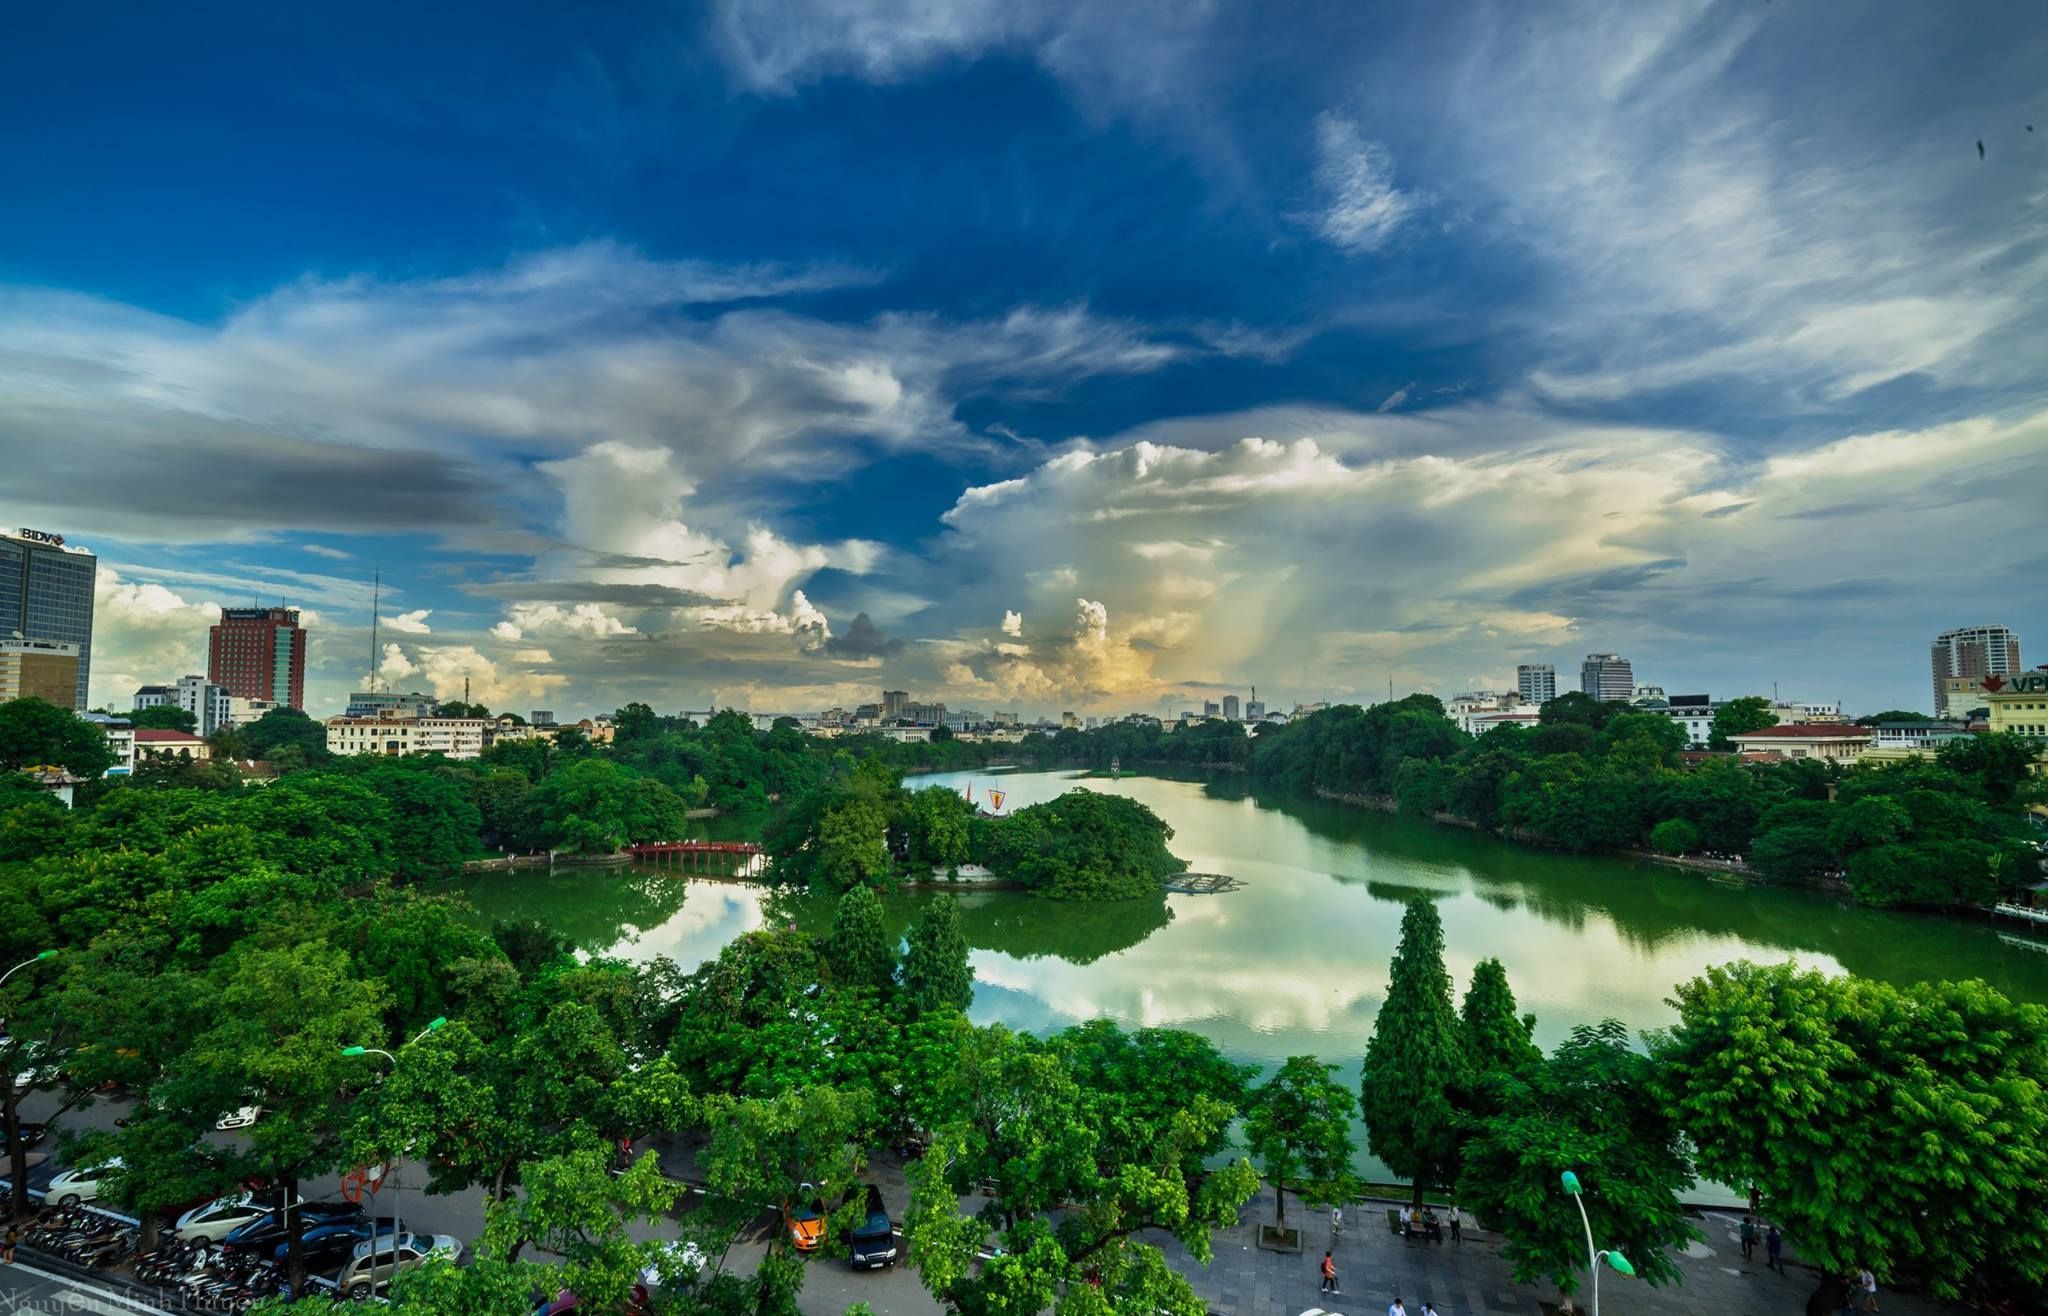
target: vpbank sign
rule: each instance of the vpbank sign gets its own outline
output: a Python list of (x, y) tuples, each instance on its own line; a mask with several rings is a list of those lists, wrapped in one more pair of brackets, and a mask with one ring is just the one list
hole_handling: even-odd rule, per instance
[(2048, 694), (2048, 671), (2034, 671), (2021, 673), (2009, 678), (1992, 675), (1981, 678), (1981, 684), (1988, 693)]
[(29, 528), (23, 527), (18, 530), (18, 537), (25, 540), (60, 547), (65, 543), (63, 536)]

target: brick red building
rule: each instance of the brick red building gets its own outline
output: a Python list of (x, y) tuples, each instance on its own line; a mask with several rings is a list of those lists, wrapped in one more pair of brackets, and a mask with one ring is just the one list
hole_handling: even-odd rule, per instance
[(231, 696), (274, 701), (302, 709), (306, 637), (296, 609), (280, 608), (222, 608), (221, 621), (210, 629), (208, 680), (225, 687)]

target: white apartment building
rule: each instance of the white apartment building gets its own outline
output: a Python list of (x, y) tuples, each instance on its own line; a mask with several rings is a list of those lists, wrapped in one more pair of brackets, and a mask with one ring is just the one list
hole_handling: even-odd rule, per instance
[(83, 719), (92, 723), (100, 729), (115, 757), (115, 762), (104, 775), (111, 777), (131, 775), (135, 762), (134, 730), (128, 721), (105, 714), (88, 712), (77, 715)]
[(1771, 709), (1779, 724), (1820, 724), (1841, 723), (1847, 720), (1842, 713), (1839, 701), (1829, 702), (1809, 702), (1781, 701), (1772, 703)]
[(1517, 666), (1517, 681), (1518, 693), (1524, 702), (1538, 706), (1557, 697), (1557, 675), (1555, 664), (1523, 664)]
[(1468, 734), (1477, 735), (1499, 723), (1503, 715), (1516, 714), (1509, 721), (1535, 723), (1538, 709), (1525, 705), (1519, 691), (1498, 692), (1479, 691), (1454, 694), (1446, 702), (1446, 715)]

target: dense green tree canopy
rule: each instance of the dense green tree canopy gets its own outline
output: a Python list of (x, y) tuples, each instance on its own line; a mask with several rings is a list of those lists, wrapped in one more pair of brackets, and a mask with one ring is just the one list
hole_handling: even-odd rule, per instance
[[(1695, 1146), (1701, 1172), (1724, 1183), (1756, 1186), (1766, 1212), (1797, 1238), (1802, 1258), (1842, 1274), (1867, 1263), (1886, 1281), (1916, 1281), (1952, 1300), (1974, 1279), (1989, 1280), (1992, 1291), (2028, 1292), (2048, 1281), (2048, 1013), (2012, 1002), (1983, 982), (1925, 983), (1902, 989), (1864, 979), (1745, 963), (1716, 968), (1677, 989), (1678, 1025), (1655, 1043), (1655, 1083), (1668, 1113)], [(1930, 1222), (1996, 1221), (1997, 1228), (1930, 1227)]]
[(1349, 1126), (1355, 1103), (1349, 1091), (1331, 1077), (1337, 1067), (1305, 1055), (1291, 1057), (1253, 1095), (1245, 1123), (1245, 1141), (1275, 1189), (1276, 1223), (1285, 1225), (1285, 1192), (1291, 1185), (1310, 1206), (1342, 1201), (1351, 1195), (1355, 1181), (1350, 1168), (1354, 1148)]
[(959, 902), (948, 893), (927, 904), (911, 927), (903, 968), (903, 983), (906, 999), (918, 1012), (967, 1011), (973, 996), (973, 974), (969, 962), (969, 947), (961, 927)]
[(112, 752), (98, 728), (68, 710), (32, 696), (0, 702), (0, 774), (38, 766), (59, 766), (82, 778), (97, 778), (114, 763)]

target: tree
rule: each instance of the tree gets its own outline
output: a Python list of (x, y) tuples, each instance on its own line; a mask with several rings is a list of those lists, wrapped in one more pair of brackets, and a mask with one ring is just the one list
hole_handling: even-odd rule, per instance
[(1928, 723), (1934, 720), (1926, 714), (1909, 710), (1890, 709), (1871, 714), (1855, 719), (1855, 725), (1870, 727), (1874, 727), (1884, 723)]
[(329, 758), (324, 725), (296, 708), (285, 707), (269, 710), (261, 718), (237, 728), (252, 758), (276, 760), (287, 750), (297, 749), (305, 761), (318, 762)]
[(1156, 1162), (1161, 1147), (1179, 1142), (1188, 1148), (1181, 1172), (1192, 1183), (1228, 1147), (1227, 1123), (1215, 1126), (1216, 1137), (1209, 1143), (1187, 1143), (1176, 1122), (1200, 1098), (1237, 1112), (1248, 1108), (1248, 1087), (1258, 1068), (1229, 1061), (1204, 1036), (1178, 1029), (1150, 1028), (1128, 1033), (1109, 1020), (1099, 1019), (1061, 1031), (1052, 1041), (1081, 1090), (1091, 1126), (1097, 1131), (1096, 1158), (1099, 1167)]
[(1766, 729), (1779, 723), (1768, 699), (1758, 696), (1745, 696), (1724, 702), (1716, 709), (1709, 734), (1709, 749), (1725, 752), (1734, 748), (1731, 737)]
[(162, 704), (117, 715), (127, 719), (134, 729), (163, 729), (197, 733), (197, 718), (194, 713), (176, 705)]
[(972, 1000), (975, 980), (969, 961), (969, 947), (961, 928), (958, 900), (946, 893), (929, 902), (911, 926), (903, 969), (903, 984), (910, 1006), (920, 1013), (948, 1010), (966, 1011)]
[(897, 959), (892, 939), (886, 934), (884, 914), (878, 895), (869, 887), (857, 885), (841, 896), (827, 950), (828, 957), (838, 981), (850, 986), (866, 986), (885, 992), (893, 987)]
[(30, 695), (0, 703), (0, 773), (15, 772), (27, 767), (59, 766), (82, 778), (94, 779), (102, 776), (115, 760), (100, 729), (69, 711)]
[(1463, 1050), (1449, 976), (1444, 967), (1442, 924), (1434, 906), (1426, 897), (1410, 901), (1403, 919), (1399, 945), (1392, 962), (1390, 985), (1365, 1053), (1361, 1104), (1371, 1149), (1395, 1174), (1412, 1179), (1414, 1200), (1419, 1206), (1425, 1186), (1450, 1182), (1455, 1169), (1457, 1131), (1450, 1093), (1462, 1077)]
[(1474, 1081), (1499, 1070), (1514, 1074), (1526, 1073), (1542, 1060), (1542, 1053), (1531, 1039), (1536, 1021), (1534, 1014), (1520, 1014), (1504, 965), (1496, 958), (1487, 958), (1477, 965), (1463, 1001), (1460, 1022), (1467, 1069)]
[(823, 1234), (829, 1248), (860, 1205), (850, 1199), (864, 1164), (864, 1150), (874, 1114), (868, 1093), (820, 1085), (767, 1098), (737, 1099), (714, 1095), (705, 1103), (711, 1139), (700, 1160), (712, 1191), (740, 1202), (773, 1205), (782, 1223), (770, 1252), (789, 1248), (796, 1209), (811, 1195), (835, 1208)]
[(611, 854), (627, 844), (632, 830), (630, 818), (638, 800), (637, 779), (629, 770), (602, 759), (585, 758), (554, 769), (536, 787), (533, 799), (547, 846), (583, 854)]
[(997, 874), (1023, 883), (1037, 895), (1050, 898), (1095, 900), (1158, 897), (1161, 881), (1188, 866), (1165, 848), (1173, 830), (1139, 801), (1076, 788), (1053, 800), (1023, 808), (989, 825), (985, 861)]
[[(246, 941), (216, 964), (213, 975), (217, 1006), (211, 1023), (173, 1063), (169, 1076), (151, 1091), (168, 1105), (212, 1119), (246, 1103), (262, 1106), (265, 1117), (248, 1129), (236, 1159), (245, 1172), (265, 1175), (294, 1195), (304, 1179), (339, 1167), (350, 1107), (343, 1094), (364, 1062), (341, 1055), (345, 1046), (383, 1041), (383, 988), (352, 976), (345, 953), (314, 940), (265, 948)], [(295, 1290), (305, 1282), (299, 1243), (304, 1221), (294, 1212), (288, 1239), (288, 1277)]]
[(1615, 1020), (1579, 1027), (1550, 1059), (1520, 1072), (1496, 1070), (1486, 1083), (1490, 1109), (1466, 1121), (1470, 1131), (1458, 1186), (1459, 1201), (1500, 1230), (1516, 1283), (1548, 1279), (1569, 1300), (1586, 1259), (1583, 1226), (1561, 1188), (1561, 1174), (1570, 1169), (1583, 1184), (1582, 1199), (1596, 1239), (1622, 1252), (1640, 1276), (1655, 1285), (1682, 1278), (1669, 1253), (1701, 1236), (1681, 1208), (1679, 1193), (1694, 1181), (1682, 1138), (1649, 1084), (1651, 1062), (1630, 1048), (1627, 1030)]
[(1246, 1143), (1275, 1188), (1276, 1225), (1284, 1226), (1284, 1197), (1289, 1182), (1310, 1206), (1348, 1198), (1352, 1190), (1350, 1118), (1356, 1106), (1348, 1090), (1331, 1078), (1337, 1067), (1306, 1055), (1290, 1057), (1253, 1095), (1245, 1126)]
[[(1902, 988), (1862, 978), (1803, 971), (1790, 964), (1720, 966), (1677, 988), (1678, 1026), (1652, 1042), (1658, 1095), (1695, 1148), (1701, 1172), (1726, 1184), (1749, 1185), (1823, 1273), (1845, 1273), (1867, 1263), (1881, 1278), (1924, 1283), (1938, 1297), (1953, 1300), (1975, 1279), (1994, 1291), (2037, 1291), (2048, 1277), (2048, 1151), (2048, 1009), (2014, 1003), (1983, 982), (1918, 983)], [(1997, 1228), (1930, 1228), (1930, 1221), (1995, 1220)]]
[(1665, 854), (1682, 855), (1697, 849), (1701, 842), (1700, 830), (1690, 822), (1682, 819), (1667, 819), (1651, 829), (1649, 840), (1651, 848)]
[(841, 890), (869, 885), (882, 879), (892, 867), (886, 842), (887, 818), (882, 808), (870, 800), (855, 798), (825, 813), (819, 821), (815, 843), (818, 848), (817, 871), (829, 887)]

